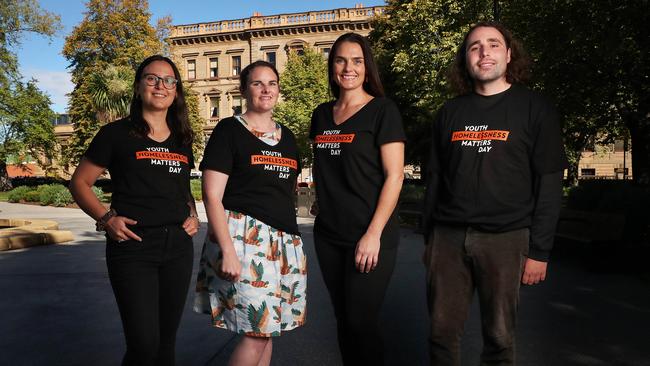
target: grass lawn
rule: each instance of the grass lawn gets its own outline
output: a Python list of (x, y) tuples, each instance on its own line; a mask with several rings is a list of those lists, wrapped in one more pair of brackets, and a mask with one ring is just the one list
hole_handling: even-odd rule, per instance
[(6, 202), (8, 198), (9, 191), (5, 191), (7, 192), (0, 192), (0, 202)]

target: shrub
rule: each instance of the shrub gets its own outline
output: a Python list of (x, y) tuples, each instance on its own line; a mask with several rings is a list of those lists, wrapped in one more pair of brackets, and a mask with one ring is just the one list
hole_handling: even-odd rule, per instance
[(201, 180), (199, 179), (192, 179), (190, 182), (191, 193), (193, 197), (196, 201), (202, 201), (202, 195)]
[(37, 190), (39, 194), (39, 201), (41, 205), (65, 206), (73, 202), (72, 197), (68, 189), (64, 186), (60, 184), (53, 184), (47, 185), (39, 186)]
[(15, 203), (25, 199), (26, 194), (34, 189), (30, 187), (25, 186), (21, 186), (11, 190), (8, 194), (8, 201), (11, 202)]
[(40, 194), (36, 189), (32, 189), (26, 193), (23, 199), (26, 202), (39, 202), (40, 198)]
[(405, 202), (423, 202), (425, 194), (425, 187), (421, 185), (409, 184), (404, 184), (401, 191), (400, 196), (400, 201)]
[(107, 199), (102, 188), (95, 186), (94, 186), (91, 188), (96, 197), (101, 201), (99, 202), (110, 202), (110, 198)]
[(570, 190), (567, 199), (567, 207), (573, 209), (598, 212), (619, 213), (625, 215), (625, 237), (628, 242), (640, 242), (647, 241), (650, 236), (650, 220), (647, 214), (647, 208), (650, 204), (650, 190), (647, 186), (637, 185), (624, 181), (585, 181)]

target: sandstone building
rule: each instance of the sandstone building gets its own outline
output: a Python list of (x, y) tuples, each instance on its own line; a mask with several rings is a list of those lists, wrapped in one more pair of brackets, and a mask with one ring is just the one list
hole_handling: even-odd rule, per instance
[(338, 36), (351, 31), (366, 35), (371, 31), (370, 21), (375, 15), (382, 14), (384, 7), (364, 7), (360, 4), (353, 8), (349, 8), (265, 16), (257, 13), (249, 18), (183, 25), (176, 25), (171, 32), (170, 39), (172, 56), (182, 71), (183, 80), (190, 81), (194, 91), (198, 93), (201, 114), (207, 121), (204, 130), (207, 136), (219, 120), (240, 112), (244, 106), (245, 101), (238, 91), (239, 74), (244, 67), (257, 60), (264, 60), (275, 64), (279, 72), (283, 72), (289, 52), (301, 52), (306, 46), (317, 50), (327, 57), (331, 47)]

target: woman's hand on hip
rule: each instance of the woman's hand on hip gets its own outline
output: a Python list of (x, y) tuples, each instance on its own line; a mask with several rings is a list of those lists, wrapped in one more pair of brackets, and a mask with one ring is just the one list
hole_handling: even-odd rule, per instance
[(198, 218), (199, 217), (192, 216), (188, 216), (185, 220), (182, 226), (182, 227), (189, 236), (194, 236), (198, 231), (200, 226), (200, 222)]
[(143, 240), (126, 226), (129, 225), (133, 225), (137, 224), (137, 221), (131, 219), (123, 216), (114, 216), (107, 221), (105, 225), (105, 229), (107, 234), (115, 241), (120, 242), (127, 240), (135, 240), (140, 242)]
[(375, 269), (378, 263), (378, 259), (380, 247), (380, 235), (371, 234), (366, 232), (358, 242), (355, 251), (355, 267), (362, 273), (367, 273)]

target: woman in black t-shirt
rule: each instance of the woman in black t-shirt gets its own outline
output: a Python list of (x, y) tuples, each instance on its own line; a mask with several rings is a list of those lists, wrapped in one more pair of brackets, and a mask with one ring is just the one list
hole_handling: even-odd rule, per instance
[[(198, 230), (199, 222), (189, 185), (190, 171), (194, 165), (192, 150), (193, 133), (190, 127), (179, 71), (170, 59), (157, 55), (145, 59), (136, 71), (129, 117), (103, 126), (94, 138), (71, 179), (70, 190), (81, 209), (97, 221), (97, 230), (106, 232), (107, 245), (106, 256), (109, 277), (120, 312), (125, 335), (127, 348), (122, 365), (173, 365), (175, 361), (175, 338), (185, 302), (192, 270), (193, 248), (192, 237)], [(91, 189), (97, 178), (109, 169), (113, 187), (110, 211), (106, 210)]]
[(209, 234), (203, 247), (197, 281), (197, 295), (195, 299), (195, 311), (211, 315), (213, 326), (233, 331), (244, 336), (231, 355), (229, 365), (270, 365), (272, 351), (272, 338), (304, 324), (306, 300), (306, 259), (296, 221), (294, 201), (295, 187), (300, 166), (295, 138), (290, 130), (272, 120), (272, 113), (279, 95), (279, 75), (274, 66), (268, 62), (256, 61), (242, 70), (240, 77), (240, 90), (247, 100), (247, 113), (219, 121), (212, 133), (199, 169), (203, 170), (203, 196), (209, 223)]
[(310, 136), (313, 140), (315, 181), (319, 209), (314, 228), (315, 243), (321, 270), (333, 304), (337, 320), (339, 344), (343, 360), (346, 365), (378, 365), (383, 363), (382, 342), (379, 329), (379, 312), (395, 262), (399, 233), (399, 228), (395, 211), (403, 179), (405, 136), (400, 115), (394, 103), (383, 96), (383, 90), (367, 39), (355, 33), (347, 33), (338, 38), (332, 47), (328, 61), (329, 84), (336, 101), (322, 104), (313, 112)]

